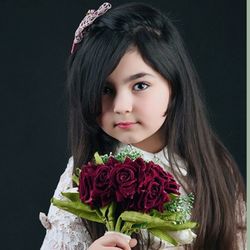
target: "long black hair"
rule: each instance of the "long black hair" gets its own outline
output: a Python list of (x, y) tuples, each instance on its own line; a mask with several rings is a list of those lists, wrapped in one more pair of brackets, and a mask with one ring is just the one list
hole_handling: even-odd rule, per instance
[[(206, 111), (202, 101), (199, 88), (199, 78), (178, 31), (170, 20), (158, 10), (148, 5), (140, 3), (129, 3), (112, 9), (97, 19), (87, 30), (82, 41), (74, 54), (70, 56), (68, 66), (68, 83), (67, 88), (69, 96), (69, 139), (75, 167), (79, 167), (91, 159), (95, 151), (102, 153), (108, 153), (115, 150), (119, 142), (102, 131), (97, 122), (97, 118), (101, 112), (101, 97), (106, 79), (116, 67), (124, 54), (131, 49), (137, 49), (145, 62), (162, 75), (170, 83), (171, 91), (171, 99), (167, 111), (167, 117), (164, 125), (166, 136), (166, 143), (171, 164), (175, 161), (174, 154), (178, 155), (184, 159), (187, 165), (187, 177), (182, 181), (187, 191), (192, 191), (195, 195), (196, 200), (193, 211), (193, 220), (198, 221), (197, 239), (190, 249), (222, 250), (226, 249), (230, 250), (237, 249), (238, 236), (242, 233), (245, 226), (243, 217), (239, 214), (244, 213), (245, 203), (245, 190), (243, 182), (236, 164), (232, 157), (212, 130), (207, 119)], [(86, 222), (93, 239), (100, 237), (104, 229), (93, 228), (93, 223)], [(141, 248), (148, 249), (142, 243)]]

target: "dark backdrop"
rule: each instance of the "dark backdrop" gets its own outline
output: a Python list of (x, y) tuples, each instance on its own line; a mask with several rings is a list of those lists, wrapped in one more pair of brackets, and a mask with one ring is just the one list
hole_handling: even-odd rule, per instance
[[(47, 212), (49, 202), (61, 174), (66, 166), (69, 155), (67, 148), (67, 135), (66, 112), (64, 92), (65, 70), (65, 62), (70, 50), (74, 32), (84, 14), (90, 8), (96, 8), (103, 2), (99, 1), (69, 0), (15, 0), (0, 0), (0, 10), (1, 62), (0, 66), (1, 106), (1, 200), (1, 249), (38, 249), (46, 232), (38, 221), (39, 211)], [(184, 1), (180, 0), (154, 1), (140, 1), (152, 3), (170, 15), (179, 29), (186, 43), (201, 78), (206, 99), (209, 109), (210, 119), (215, 130), (234, 156), (244, 177), (246, 172), (245, 106), (246, 100), (245, 25), (245, 1), (220, 0), (200, 1)], [(115, 6), (129, 1), (110, 1)]]

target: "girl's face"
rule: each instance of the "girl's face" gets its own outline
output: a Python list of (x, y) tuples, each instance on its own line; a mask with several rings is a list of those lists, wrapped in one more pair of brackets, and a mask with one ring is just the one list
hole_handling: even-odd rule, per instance
[(166, 118), (164, 115), (168, 106), (170, 95), (170, 89), (168, 81), (164, 79), (161, 75), (143, 61), (142, 57), (136, 49), (127, 52), (122, 58), (115, 70), (109, 75), (104, 88), (102, 99), (102, 112), (98, 120), (101, 127), (107, 134), (125, 144), (130, 144), (149, 152), (156, 152), (160, 150), (164, 147), (165, 139), (164, 132), (161, 128)]

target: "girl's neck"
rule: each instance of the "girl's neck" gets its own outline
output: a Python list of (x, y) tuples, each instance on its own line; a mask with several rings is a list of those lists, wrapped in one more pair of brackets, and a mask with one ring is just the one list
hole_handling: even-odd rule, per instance
[(146, 152), (153, 153), (153, 154), (156, 153), (160, 152), (166, 145), (164, 144), (166, 143), (151, 143), (150, 140), (147, 144), (147, 142), (142, 142), (131, 144), (133, 146), (142, 150)]
[(162, 129), (150, 137), (140, 142), (136, 143), (132, 143), (131, 145), (140, 149), (147, 152), (152, 153), (157, 153), (161, 151), (166, 145), (166, 141), (165, 136)]

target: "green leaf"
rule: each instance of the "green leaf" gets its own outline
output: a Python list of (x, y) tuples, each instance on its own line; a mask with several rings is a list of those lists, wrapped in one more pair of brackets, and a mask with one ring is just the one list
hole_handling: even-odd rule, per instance
[(73, 182), (78, 186), (79, 186), (79, 176), (78, 178), (76, 174), (73, 174), (72, 177)]
[(104, 164), (108, 161), (109, 157), (112, 155), (110, 152), (110, 156), (108, 154), (102, 155), (100, 156)]
[[(100, 223), (104, 223), (102, 219), (98, 216), (95, 209), (91, 209), (90, 206), (89, 206), (78, 201), (74, 201), (68, 200), (70, 201), (65, 201), (59, 200), (53, 197), (51, 200), (51, 203), (55, 206), (59, 208), (69, 212), (79, 217), (92, 221)], [(70, 193), (73, 194), (75, 193)]]
[(107, 211), (109, 208), (109, 204), (104, 207), (100, 208), (99, 209), (103, 217), (106, 217), (107, 213)]
[(151, 232), (154, 236), (158, 237), (163, 240), (168, 242), (175, 246), (179, 245), (178, 244), (178, 242), (166, 232), (160, 229), (157, 229), (153, 228), (155, 229), (150, 229), (149, 232)]
[(147, 223), (140, 223), (138, 224), (133, 224), (133, 228), (138, 229), (146, 229), (147, 227)]
[(65, 197), (67, 198), (72, 202), (73, 202), (77, 205), (81, 207), (84, 211), (89, 212), (96, 212), (96, 210), (91, 208), (89, 205), (83, 203), (80, 199), (79, 193), (62, 192), (61, 194)]
[(97, 151), (94, 155), (95, 163), (98, 165), (103, 164), (103, 161), (98, 152)]
[(68, 199), (72, 201), (77, 201), (81, 202), (79, 195), (79, 193), (77, 192), (61, 192), (62, 195)]
[[(168, 212), (170, 213), (165, 213), (161, 215), (161, 219), (165, 220), (166, 221), (174, 221), (176, 222), (181, 221), (182, 217), (183, 217), (182, 213), (178, 212), (174, 213), (172, 212)], [(179, 222), (178, 224), (180, 224)]]
[(180, 196), (181, 195), (179, 195), (172, 193), (167, 194), (170, 196), (171, 201), (174, 200)]
[(150, 211), (150, 215), (154, 217), (157, 217), (165, 221), (174, 222), (176, 222), (176, 224), (182, 224), (186, 222), (186, 213), (180, 212), (174, 212), (165, 210), (163, 213), (162, 211), (162, 213), (154, 209)]
[(147, 226), (149, 223), (156, 222), (162, 222), (162, 220), (156, 217), (151, 216), (147, 214), (133, 211), (126, 211), (122, 213), (121, 213), (120, 217), (125, 221), (128, 221), (136, 223), (136, 224), (141, 223), (147, 223)]
[(188, 229), (192, 229), (197, 227), (199, 225), (195, 222), (190, 221), (182, 224), (178, 224), (174, 225), (173, 223), (165, 222), (165, 225), (162, 224), (158, 225), (151, 225), (152, 228), (159, 228), (168, 230), (172, 231), (176, 231)]
[(189, 229), (196, 227), (197, 225), (197, 223), (193, 222), (188, 222), (181, 224), (173, 224), (173, 222), (166, 221), (156, 217), (151, 216), (147, 214), (143, 214), (139, 212), (129, 211), (125, 211), (119, 216), (123, 219), (121, 220), (132, 222), (137, 224), (140, 223), (147, 223), (147, 228), (163, 228), (167, 230), (176, 231), (191, 228)]
[(81, 172), (81, 169), (80, 168), (76, 168), (75, 173), (77, 177), (79, 177)]

